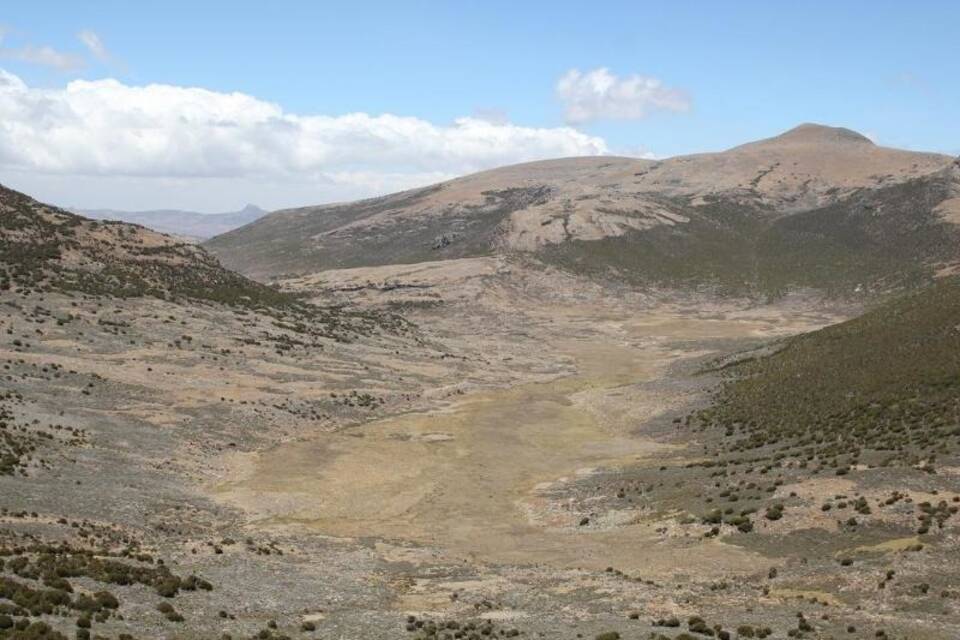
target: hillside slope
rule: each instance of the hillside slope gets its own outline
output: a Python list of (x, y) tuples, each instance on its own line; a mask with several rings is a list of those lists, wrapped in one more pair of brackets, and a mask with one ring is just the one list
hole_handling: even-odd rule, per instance
[(940, 456), (958, 454), (960, 446), (960, 277), (952, 276), (920, 291), (882, 305), (860, 317), (788, 340), (783, 348), (772, 355), (744, 362), (725, 369), (734, 377), (723, 386), (713, 407), (697, 414), (699, 422), (728, 430), (724, 448), (756, 456), (758, 451), (772, 446), (774, 452), (841, 468), (851, 464), (929, 465)]
[(425, 188), (358, 202), (281, 211), (209, 241), (206, 246), (228, 266), (260, 280), (326, 270), (519, 253), (578, 273), (633, 282), (769, 292), (808, 286), (844, 292), (865, 288), (899, 287), (957, 263), (960, 166), (947, 156), (882, 148), (850, 130), (803, 124), (783, 135), (721, 152), (653, 161), (614, 157), (564, 159), (523, 164), (484, 172)]
[(223, 268), (217, 260), (202, 248), (136, 225), (119, 222), (91, 220), (39, 202), (21, 193), (0, 186), (0, 289), (17, 289), (61, 290), (129, 297), (148, 295), (164, 298), (177, 297), (254, 305), (283, 303), (288, 298), (269, 288)]

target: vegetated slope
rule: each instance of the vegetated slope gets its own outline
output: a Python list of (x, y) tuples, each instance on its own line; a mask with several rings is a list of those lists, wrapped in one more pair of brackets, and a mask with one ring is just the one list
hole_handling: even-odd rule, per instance
[(141, 225), (159, 232), (197, 240), (204, 240), (250, 223), (264, 216), (267, 212), (254, 205), (249, 205), (238, 211), (225, 213), (207, 214), (181, 210), (126, 211), (107, 209), (97, 209), (93, 210), (75, 209), (72, 212), (97, 220), (113, 220)]
[(128, 297), (148, 295), (164, 298), (187, 298), (250, 305), (275, 305), (293, 301), (289, 297), (223, 268), (216, 259), (201, 248), (135, 225), (117, 222), (94, 221), (39, 202), (18, 192), (0, 186), (0, 290), (10, 288), (72, 291)]
[(643, 232), (591, 241), (577, 241), (545, 247), (541, 253), (542, 260), (582, 273), (618, 277), (635, 283), (652, 282), (674, 286), (711, 287), (735, 293), (779, 294), (792, 287), (808, 287), (841, 294), (864, 290), (888, 290), (915, 286), (960, 260), (960, 226), (944, 220), (937, 208), (951, 197), (957, 188), (956, 171), (948, 170), (883, 187), (859, 189), (847, 197), (821, 207), (784, 215), (758, 198), (734, 199), (720, 195), (703, 196), (700, 204), (690, 207), (690, 199), (666, 199), (663, 203), (689, 218), (686, 224), (660, 227)]
[(720, 388), (713, 406), (692, 416), (696, 425), (726, 429), (723, 448), (726, 453), (755, 461), (792, 459), (812, 468), (835, 468), (839, 474), (855, 464), (919, 466), (932, 469), (939, 456), (955, 456), (960, 450), (960, 278), (952, 275), (916, 293), (885, 304), (855, 319), (788, 340), (782, 350), (772, 355), (735, 364), (724, 370), (733, 377)]
[(956, 264), (959, 257), (960, 168), (947, 156), (882, 148), (850, 130), (804, 124), (783, 135), (721, 152), (654, 161), (612, 157), (565, 159), (524, 164), (479, 173), (423, 189), (352, 203), (280, 211), (210, 241), (205, 245), (230, 267), (259, 279), (333, 269), (517, 253), (576, 272), (631, 282), (717, 288), (730, 291), (772, 293), (804, 285), (846, 293), (859, 288), (895, 288), (929, 278), (936, 270)]
[[(260, 612), (272, 588), (262, 579), (276, 570), (253, 559), (283, 553), (267, 535), (246, 532), (227, 539), (224, 529), (238, 522), (234, 510), (222, 508), (196, 488), (219, 463), (219, 453), (268, 447), (295, 430), (305, 434), (350, 421), (369, 420), (391, 402), (410, 397), (411, 384), (391, 368), (393, 355), (406, 354), (393, 366), (457, 377), (459, 361), (435, 364), (445, 352), (422, 347), (419, 334), (403, 335), (408, 325), (396, 317), (305, 304), (226, 270), (202, 249), (134, 225), (94, 222), (39, 203), (18, 192), (0, 190), (0, 639), (207, 637), (229, 630), (238, 637), (281, 636), (262, 628), (274, 613), (250, 623), (216, 612), (241, 606), (225, 584), (206, 563), (226, 547), (250, 587), (241, 587)], [(292, 590), (328, 600), (314, 585)]]
[(11, 290), (23, 295), (32, 291), (57, 291), (128, 298), (148, 296), (175, 301), (219, 303), (262, 311), (276, 317), (297, 333), (306, 333), (344, 339), (381, 330), (395, 332), (409, 329), (408, 323), (394, 315), (352, 311), (333, 306), (322, 306), (304, 303), (293, 295), (281, 292), (222, 267), (216, 258), (200, 247), (136, 225), (91, 220), (39, 202), (21, 193), (0, 186), (0, 292)]

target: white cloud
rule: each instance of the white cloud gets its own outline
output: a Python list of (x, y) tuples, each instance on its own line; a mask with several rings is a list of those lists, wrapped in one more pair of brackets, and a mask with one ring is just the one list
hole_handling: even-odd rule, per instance
[(612, 150), (612, 154), (642, 159), (651, 160), (659, 159), (657, 155), (644, 146), (638, 145), (632, 146), (623, 146)]
[(78, 38), (94, 57), (96, 59), (102, 62), (109, 62), (111, 57), (100, 37), (94, 32), (90, 30), (82, 30), (77, 35)]
[[(124, 177), (125, 188), (135, 192), (130, 179), (139, 179), (142, 194), (150, 193), (155, 206), (165, 206), (163, 180), (176, 179), (181, 188), (199, 195), (203, 179), (223, 182), (273, 185), (271, 193), (282, 193), (285, 184), (290, 192), (313, 200), (262, 204), (276, 206), (371, 195), (418, 185), (495, 166), (550, 157), (605, 154), (609, 150), (603, 139), (566, 127), (534, 128), (470, 117), (459, 118), (450, 125), (439, 125), (414, 117), (357, 113), (335, 116), (290, 114), (278, 105), (244, 94), (159, 84), (133, 87), (112, 79), (94, 81), (76, 80), (57, 90), (33, 88), (14, 75), (0, 69), (0, 169), (63, 195), (67, 178), (78, 192), (88, 193), (80, 178), (96, 176), (101, 189), (105, 178)], [(202, 197), (197, 207), (221, 208), (231, 203), (211, 200), (230, 196), (223, 192)], [(101, 194), (102, 202), (65, 202), (96, 206), (121, 206)], [(62, 177), (38, 179), (39, 174)]]
[(621, 78), (613, 74), (607, 68), (598, 68), (585, 73), (575, 69), (570, 70), (560, 78), (556, 86), (556, 94), (564, 106), (566, 121), (575, 124), (601, 119), (639, 119), (656, 110), (683, 112), (690, 110), (692, 100), (683, 90), (664, 86), (659, 79), (640, 75), (633, 75)]
[(9, 59), (55, 68), (62, 71), (72, 71), (83, 67), (85, 63), (84, 57), (71, 53), (61, 52), (49, 46), (36, 46), (28, 44), (20, 47), (10, 46), (5, 46), (6, 37), (13, 31), (7, 26), (0, 24), (0, 59)]
[(84, 66), (83, 58), (74, 54), (61, 52), (49, 46), (38, 47), (30, 45), (16, 48), (0, 48), (0, 57), (51, 67), (63, 71), (70, 71), (78, 69)]
[(509, 117), (506, 111), (502, 109), (493, 107), (488, 108), (483, 107), (474, 109), (473, 115), (476, 119), (495, 124), (504, 124), (509, 123)]

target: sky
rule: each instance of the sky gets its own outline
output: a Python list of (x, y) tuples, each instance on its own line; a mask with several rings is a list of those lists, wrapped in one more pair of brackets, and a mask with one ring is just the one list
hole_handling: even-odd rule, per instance
[(208, 1), (125, 2), (16, 0), (0, 6), (0, 182), (60, 206), (127, 209), (182, 208), (209, 212), (235, 210), (250, 202), (269, 209), (355, 199), (431, 183), (495, 166), (552, 157), (611, 154), (656, 158), (723, 149), (810, 122), (850, 127), (887, 146), (960, 155), (960, 1), (669, 2), (457, 1), (418, 2)]

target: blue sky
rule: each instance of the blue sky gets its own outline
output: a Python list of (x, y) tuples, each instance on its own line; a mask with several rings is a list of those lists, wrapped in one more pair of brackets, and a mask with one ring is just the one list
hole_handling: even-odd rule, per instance
[[(959, 2), (678, 2), (674, 3), (584, 2), (185, 2), (160, 3), (102, 2), (20, 2), (3, 8), (0, 67), (33, 91), (62, 91), (70, 81), (115, 79), (125, 88), (151, 84), (202, 88), (221, 94), (239, 92), (297, 116), (389, 115), (412, 118), (440, 129), (437, 145), (470, 144), (444, 130), (463, 117), (520, 127), (517, 160), (573, 149), (576, 154), (596, 148), (595, 142), (538, 138), (529, 155), (521, 151), (532, 130), (571, 129), (603, 142), (605, 152), (665, 156), (724, 148), (774, 134), (804, 121), (850, 126), (885, 145), (960, 154), (960, 47), (956, 33), (960, 12)], [(37, 188), (62, 202), (92, 206), (190, 206), (209, 210), (243, 204), (238, 199), (257, 199), (267, 206), (287, 206), (305, 198), (324, 200), (363, 195), (512, 160), (510, 153), (419, 157), (416, 145), (388, 150), (395, 167), (354, 154), (334, 167), (330, 160), (279, 159), (287, 173), (303, 170), (296, 188), (265, 167), (229, 167), (209, 160), (213, 151), (205, 149), (194, 181), (134, 156), (144, 149), (129, 150), (129, 164), (54, 160), (9, 162), (0, 169), (0, 179)], [(557, 84), (572, 70), (579, 70), (583, 81), (600, 68), (627, 88), (619, 99), (603, 98), (563, 95)], [(232, 184), (236, 193), (202, 197), (204, 186)], [(103, 49), (93, 50), (77, 37), (83, 30), (96, 36)], [(638, 93), (630, 78), (656, 82), (653, 90)], [(383, 122), (374, 120), (353, 137), (381, 131)], [(578, 97), (587, 101), (576, 118), (569, 110)], [(35, 135), (32, 143), (52, 145), (59, 139)], [(338, 134), (336, 144), (349, 145), (357, 138)], [(470, 135), (505, 136), (502, 128)], [(64, 58), (38, 55), (43, 46)], [(101, 193), (112, 184), (116, 197)], [(175, 98), (169, 108), (184, 109)], [(50, 158), (60, 151), (41, 149)]]

